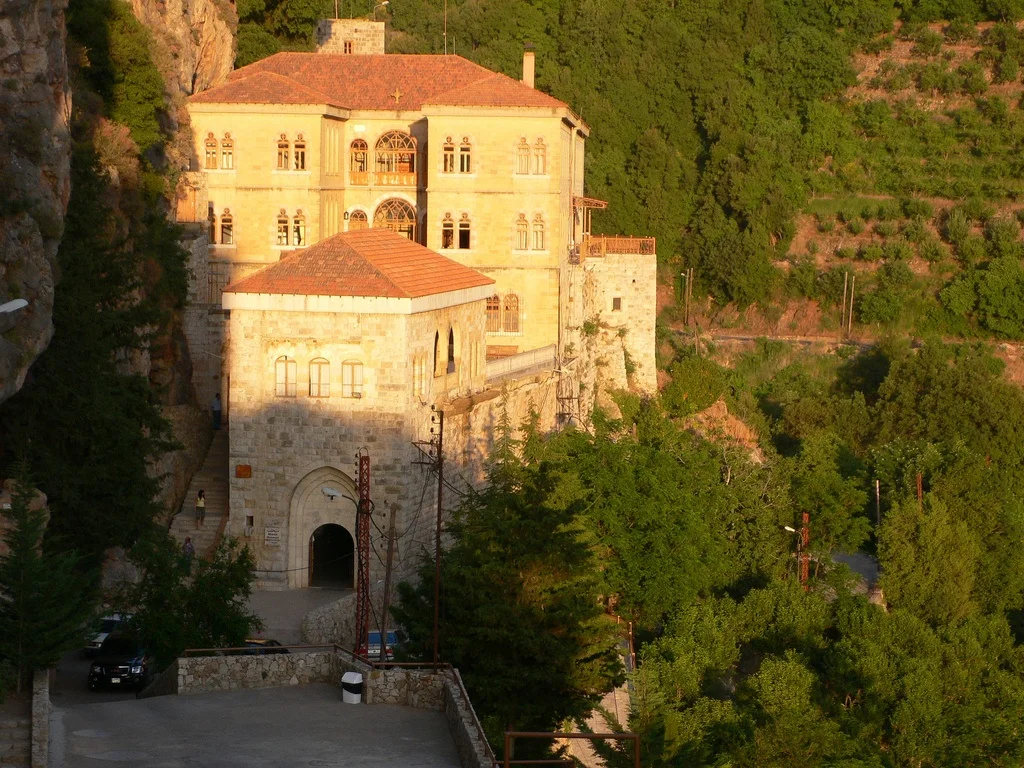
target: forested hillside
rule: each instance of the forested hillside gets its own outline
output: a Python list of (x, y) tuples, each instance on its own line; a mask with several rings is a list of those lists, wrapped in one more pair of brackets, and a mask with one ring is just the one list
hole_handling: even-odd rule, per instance
[[(811, 300), (822, 309), (813, 318), (813, 330), (836, 330), (844, 273), (859, 273), (856, 320), (865, 325), (910, 331), (1023, 338), (1024, 324), (998, 294), (1024, 294), (1016, 204), (1022, 191), (1020, 81), (1024, 37), (1014, 22), (1024, 16), (1021, 0), (838, 0), (650, 0), (449, 0), (448, 49), (517, 77), (524, 40), (537, 45), (539, 86), (573, 105), (595, 129), (588, 146), (587, 192), (612, 204), (594, 223), (603, 232), (656, 235), (667, 282), (684, 266), (694, 266), (699, 290), (714, 298), (700, 320), (714, 324), (724, 303), (758, 304), (775, 332), (786, 303)], [(333, 13), (333, 0), (239, 0), (239, 64), (246, 63), (283, 48), (309, 48), (317, 17)], [(389, 22), (389, 51), (441, 52), (443, 0), (397, 0), (374, 11)], [(338, 4), (342, 15), (364, 15), (372, 8), (354, 0)]]

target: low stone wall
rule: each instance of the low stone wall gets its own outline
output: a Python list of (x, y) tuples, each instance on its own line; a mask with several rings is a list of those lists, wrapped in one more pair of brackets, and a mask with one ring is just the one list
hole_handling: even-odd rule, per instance
[(364, 699), (367, 704), (389, 704), (441, 711), (444, 705), (443, 696), (443, 678), (429, 670), (400, 668), (373, 669), (364, 683)]
[(177, 694), (185, 694), (242, 689), (280, 687), (312, 683), (338, 683), (336, 654), (332, 651), (317, 652), (230, 656), (184, 657), (177, 661)]
[(354, 592), (331, 603), (322, 606), (304, 615), (301, 624), (301, 634), (304, 642), (311, 645), (326, 644), (335, 644), (344, 648), (352, 648), (355, 640), (355, 608), (356, 596)]
[(177, 687), (178, 683), (178, 662), (177, 660), (161, 673), (145, 688), (139, 692), (137, 698), (147, 698), (155, 696), (170, 695), (178, 693)]
[(477, 727), (479, 723), (471, 703), (462, 697), (461, 678), (457, 669), (451, 669), (448, 677), (443, 682), (443, 710), (459, 755), (462, 768), (494, 768), (494, 754)]
[(50, 712), (50, 670), (38, 670), (33, 674), (31, 717), (31, 768), (46, 768), (48, 764), (48, 755)]

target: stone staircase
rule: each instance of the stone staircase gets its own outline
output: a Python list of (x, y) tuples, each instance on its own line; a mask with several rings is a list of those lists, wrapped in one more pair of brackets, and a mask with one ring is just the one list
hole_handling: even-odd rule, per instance
[[(182, 507), (172, 520), (169, 533), (182, 546), (187, 536), (192, 538), (197, 557), (206, 557), (216, 546), (222, 537), (227, 518), (229, 490), (228, 481), (228, 430), (223, 428), (215, 432), (203, 466), (193, 477)], [(196, 530), (194, 510), (196, 495), (201, 488), (206, 492), (206, 515), (203, 528)]]
[(31, 764), (31, 719), (27, 712), (24, 717), (10, 715), (0, 716), (0, 768), (29, 768)]

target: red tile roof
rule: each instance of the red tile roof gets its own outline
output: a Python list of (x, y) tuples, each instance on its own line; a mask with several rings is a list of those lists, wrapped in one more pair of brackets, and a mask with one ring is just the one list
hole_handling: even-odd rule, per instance
[(191, 97), (192, 103), (250, 103), (325, 104), (355, 110), (420, 110), (427, 104), (465, 106), (515, 106), (565, 108), (566, 104), (505, 75), (496, 73), (456, 55), (353, 55), (283, 52), (234, 71), (227, 82)]
[(224, 291), (233, 293), (414, 298), (493, 284), (493, 279), (388, 230), (376, 228), (338, 234), (303, 250), (291, 252), (278, 262), (226, 287)]

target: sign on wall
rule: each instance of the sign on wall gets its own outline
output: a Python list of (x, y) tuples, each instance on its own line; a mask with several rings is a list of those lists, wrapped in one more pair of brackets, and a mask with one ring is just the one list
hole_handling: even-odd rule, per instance
[(278, 526), (265, 526), (264, 530), (265, 534), (265, 540), (264, 542), (266, 546), (279, 546), (281, 541), (281, 528)]

